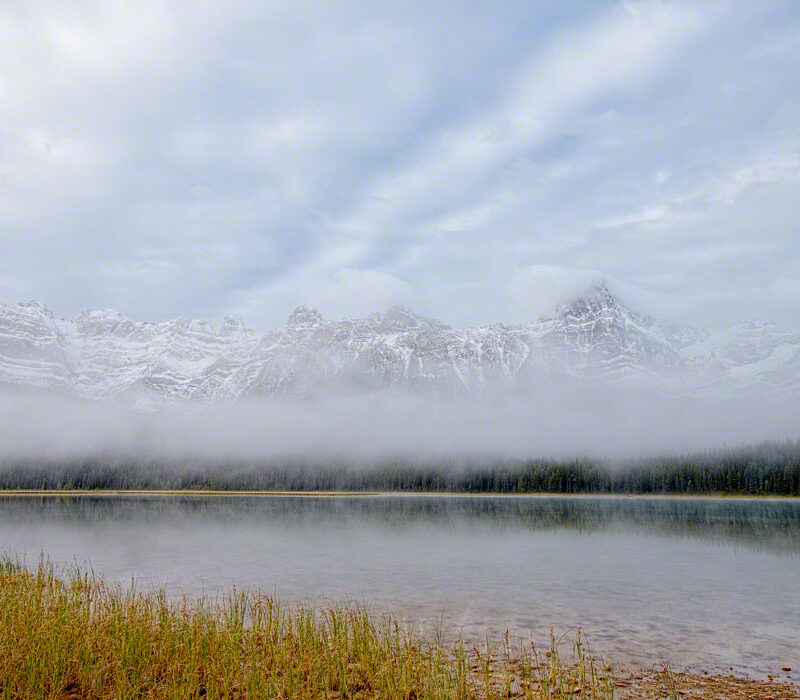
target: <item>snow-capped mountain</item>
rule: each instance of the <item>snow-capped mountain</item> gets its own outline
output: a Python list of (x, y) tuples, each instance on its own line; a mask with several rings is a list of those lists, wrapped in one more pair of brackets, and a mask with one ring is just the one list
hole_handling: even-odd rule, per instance
[(637, 314), (620, 303), (602, 282), (581, 298), (556, 311), (553, 315), (528, 324), (454, 328), (398, 306), (360, 320), (325, 320), (317, 310), (303, 306), (294, 310), (284, 327), (261, 334), (230, 317), (217, 324), (183, 318), (161, 323), (136, 322), (113, 310), (86, 311), (74, 320), (57, 319), (41, 302), (0, 305), (0, 384), (46, 388), (92, 399), (120, 397), (141, 401), (236, 399), (257, 396), (307, 397), (335, 393), (363, 393), (391, 389), (449, 395), (476, 395), (495, 390), (534, 391), (538, 382), (566, 377), (656, 387), (674, 395), (759, 391), (783, 393), (800, 389), (800, 333), (768, 322), (752, 322), (721, 332), (678, 326)]

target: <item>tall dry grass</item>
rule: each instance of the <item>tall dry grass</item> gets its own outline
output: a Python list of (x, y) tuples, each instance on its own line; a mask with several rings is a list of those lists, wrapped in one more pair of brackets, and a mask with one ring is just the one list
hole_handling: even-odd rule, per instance
[(395, 619), (373, 620), (363, 609), (283, 610), (272, 598), (256, 593), (231, 592), (223, 601), (169, 600), (163, 591), (139, 591), (107, 585), (88, 571), (74, 569), (59, 576), (52, 565), (44, 561), (33, 571), (6, 557), (0, 561), (0, 695), (4, 698), (277, 698), (395, 698), (404, 700), (490, 698), (568, 699), (577, 698), (605, 699), (614, 697), (614, 683), (607, 666), (604, 671), (584, 651), (578, 636), (571, 659), (564, 661), (555, 642), (542, 654), (532, 648), (515, 652), (507, 639), (495, 649), (425, 640), (405, 631)]

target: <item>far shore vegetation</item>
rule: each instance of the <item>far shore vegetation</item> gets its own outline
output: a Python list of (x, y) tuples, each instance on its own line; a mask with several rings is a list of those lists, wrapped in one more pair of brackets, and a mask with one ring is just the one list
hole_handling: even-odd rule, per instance
[(108, 454), (64, 461), (0, 457), (0, 490), (196, 490), (221, 491), (493, 493), (502, 494), (543, 493), (578, 494), (650, 494), (800, 496), (800, 440), (764, 442), (741, 447), (703, 451), (689, 454), (618, 459), (575, 458), (570, 460), (505, 458), (421, 459), (391, 459), (355, 464), (345, 459), (312, 460), (295, 458), (269, 460), (241, 459), (232, 460), (141, 458)]
[(149, 698), (308, 699), (381, 698), (402, 700), (526, 698), (533, 700), (744, 697), (753, 698), (800, 698), (800, 690), (782, 673), (763, 681), (677, 672), (657, 663), (650, 668), (615, 668), (587, 653), (578, 630), (571, 642), (560, 646), (553, 637), (548, 648), (538, 649), (529, 643), (517, 646), (506, 636), (500, 644), (450, 642), (409, 632), (391, 616), (372, 617), (360, 608), (286, 609), (262, 593), (233, 591), (216, 601), (169, 598), (162, 589), (139, 591), (106, 584), (87, 570), (71, 569), (60, 575), (50, 563), (42, 562), (33, 571), (7, 557), (0, 560), (0, 695), (5, 698), (93, 698)]

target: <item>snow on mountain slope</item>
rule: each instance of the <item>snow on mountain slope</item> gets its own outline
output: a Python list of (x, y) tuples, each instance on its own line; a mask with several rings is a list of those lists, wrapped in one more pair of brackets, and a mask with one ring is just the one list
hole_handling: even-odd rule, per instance
[(442, 395), (477, 395), (496, 390), (533, 391), (537, 382), (565, 377), (655, 387), (671, 394), (714, 394), (744, 391), (787, 392), (800, 388), (800, 333), (768, 322), (752, 322), (721, 332), (679, 326), (640, 315), (625, 307), (601, 284), (547, 318), (527, 324), (456, 329), (398, 306), (363, 319), (326, 321), (316, 309), (302, 306), (291, 313), (285, 326), (262, 334), (229, 317), (217, 324), (181, 318), (163, 323), (136, 322), (113, 310), (86, 311), (73, 321), (58, 319), (38, 301), (0, 306), (0, 383), (45, 388), (94, 399), (124, 397), (137, 402), (232, 400), (254, 396), (307, 397), (335, 393), (362, 393), (392, 389)]

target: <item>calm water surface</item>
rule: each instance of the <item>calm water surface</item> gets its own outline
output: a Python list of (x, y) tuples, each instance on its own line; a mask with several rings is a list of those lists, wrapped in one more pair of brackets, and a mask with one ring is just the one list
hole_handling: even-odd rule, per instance
[(779, 671), (781, 666), (800, 667), (800, 500), (387, 496), (347, 498), (201, 497), (112, 497), (0, 497), (0, 551), (18, 554), (34, 565), (41, 551), (57, 562), (89, 564), (110, 581), (165, 586), (171, 593), (216, 594), (231, 586), (260, 587), (289, 602), (358, 602), (377, 612), (392, 611), (424, 631), (439, 626), (446, 636), (478, 640), (502, 635), (507, 627), (518, 641), (545, 642), (551, 626), (567, 636), (581, 626), (593, 652), (650, 663), (656, 660), (710, 671), (733, 668), (752, 676)]

